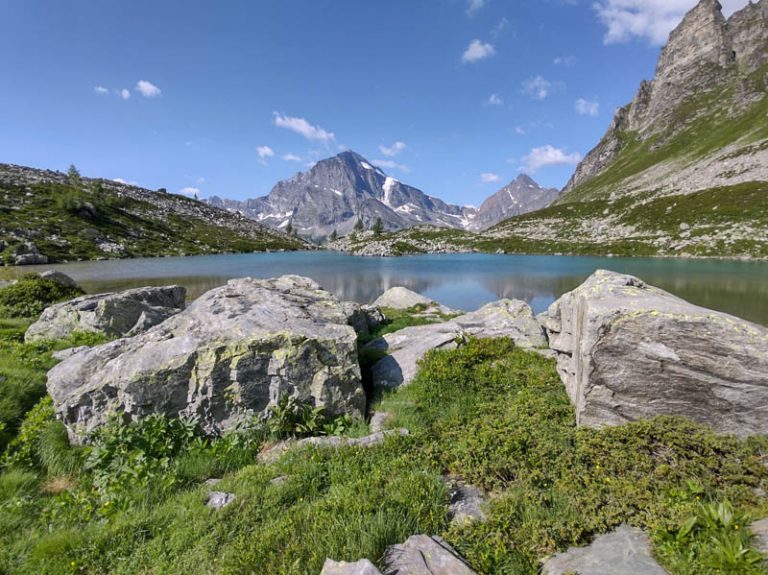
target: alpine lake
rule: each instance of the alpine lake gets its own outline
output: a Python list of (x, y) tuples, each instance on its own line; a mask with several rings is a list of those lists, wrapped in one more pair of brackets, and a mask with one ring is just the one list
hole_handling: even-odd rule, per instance
[(280, 252), (94, 261), (12, 268), (11, 275), (57, 269), (71, 276), (89, 293), (121, 290), (139, 286), (179, 284), (187, 288), (190, 299), (235, 277), (269, 278), (287, 274), (308, 276), (341, 299), (370, 303), (391, 286), (404, 286), (455, 309), (472, 311), (489, 302), (504, 298), (524, 299), (539, 314), (562, 294), (575, 288), (597, 269), (606, 269), (632, 275), (698, 305), (724, 312), (768, 326), (768, 262), (700, 259), (625, 258), (467, 254), (422, 255), (393, 258), (361, 257), (332, 252)]

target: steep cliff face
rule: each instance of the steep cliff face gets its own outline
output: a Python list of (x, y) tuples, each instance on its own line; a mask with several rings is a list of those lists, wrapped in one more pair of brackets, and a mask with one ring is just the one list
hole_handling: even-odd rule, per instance
[[(664, 193), (687, 193), (711, 187), (768, 179), (767, 150), (756, 150), (753, 145), (768, 136), (758, 120), (766, 118), (757, 107), (764, 106), (768, 81), (768, 0), (763, 0), (749, 5), (726, 20), (718, 0), (702, 0), (671, 34), (668, 44), (662, 50), (654, 79), (642, 83), (633, 102), (619, 110), (601, 142), (585, 157), (564, 190), (563, 200), (583, 200), (595, 195), (645, 191), (664, 186)], [(658, 162), (633, 162), (624, 155), (645, 155), (658, 152)], [(708, 138), (708, 145), (698, 150), (687, 142), (703, 135)], [(611, 172), (613, 176), (584, 190), (579, 190), (597, 178)], [(744, 123), (743, 130), (733, 131), (734, 123)], [(724, 160), (735, 160), (736, 170)]]
[(717, 0), (701, 0), (674, 30), (661, 53), (654, 80), (642, 82), (633, 102), (618, 110), (605, 136), (581, 163), (553, 207), (510, 219), (485, 232), (486, 237), (506, 251), (630, 255), (768, 257), (768, 0), (753, 2), (726, 20)]

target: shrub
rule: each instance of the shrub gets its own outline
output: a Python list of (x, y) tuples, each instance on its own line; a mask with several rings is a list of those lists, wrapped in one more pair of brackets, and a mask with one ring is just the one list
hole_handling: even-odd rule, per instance
[(38, 317), (45, 308), (54, 303), (70, 299), (84, 294), (83, 290), (78, 287), (68, 287), (49, 279), (43, 279), (35, 274), (30, 274), (23, 277), (15, 283), (0, 290), (0, 315), (7, 317)]

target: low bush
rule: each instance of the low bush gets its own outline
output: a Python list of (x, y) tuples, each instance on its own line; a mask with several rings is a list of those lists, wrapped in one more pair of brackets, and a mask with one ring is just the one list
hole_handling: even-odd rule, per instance
[(0, 316), (10, 318), (24, 317), (31, 318), (39, 316), (45, 308), (54, 303), (74, 298), (85, 293), (78, 287), (69, 287), (49, 279), (44, 279), (35, 274), (30, 274), (21, 278), (15, 283), (0, 289)]

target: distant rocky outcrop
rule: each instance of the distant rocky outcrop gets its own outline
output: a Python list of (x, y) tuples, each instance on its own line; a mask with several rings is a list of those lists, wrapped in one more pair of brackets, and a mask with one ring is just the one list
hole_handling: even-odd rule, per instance
[(549, 345), (557, 355), (557, 369), (575, 408), (578, 425), (594, 427), (619, 424), (660, 415), (680, 415), (710, 426), (718, 432), (742, 436), (768, 433), (768, 329), (732, 316), (693, 305), (634, 277), (601, 270), (576, 289), (564, 295), (539, 317), (549, 336)]
[(50, 370), (47, 385), (58, 416), (68, 428), (71, 440), (79, 442), (116, 412), (132, 419), (155, 413), (196, 418), (206, 433), (217, 434), (255, 416), (263, 416), (284, 394), (323, 408), (329, 417), (344, 414), (362, 417), (366, 402), (358, 364), (355, 329), (347, 325), (347, 316), (339, 301), (308, 278), (286, 276), (270, 280), (237, 279), (202, 295), (184, 310), (145, 333), (81, 351)]
[[(139, 334), (160, 323), (184, 309), (186, 293), (186, 289), (179, 286), (167, 286), (165, 287), (145, 287), (118, 292), (82, 296), (69, 301), (53, 305), (45, 309), (40, 318), (28, 328), (25, 334), (25, 341), (54, 340), (66, 339), (75, 332), (96, 333), (111, 337), (129, 337)], [(58, 278), (60, 282), (66, 281), (57, 275), (48, 275), (44, 274), (40, 277)]]
[(411, 382), (417, 373), (419, 360), (430, 350), (439, 349), (454, 349), (468, 337), (488, 338), (497, 337), (511, 337), (519, 347), (548, 353), (544, 331), (535, 319), (532, 311), (528, 304), (519, 300), (501, 300), (487, 305), (476, 311), (457, 317), (450, 321), (428, 325), (409, 327), (386, 335), (369, 343), (366, 349), (384, 352), (388, 354), (373, 365), (372, 372), (374, 385), (384, 388), (394, 388)]
[(537, 183), (527, 174), (522, 174), (483, 202), (474, 217), (466, 228), (470, 231), (480, 231), (489, 228), (506, 219), (538, 210), (547, 207), (558, 198), (560, 191), (555, 188), (544, 188)]

